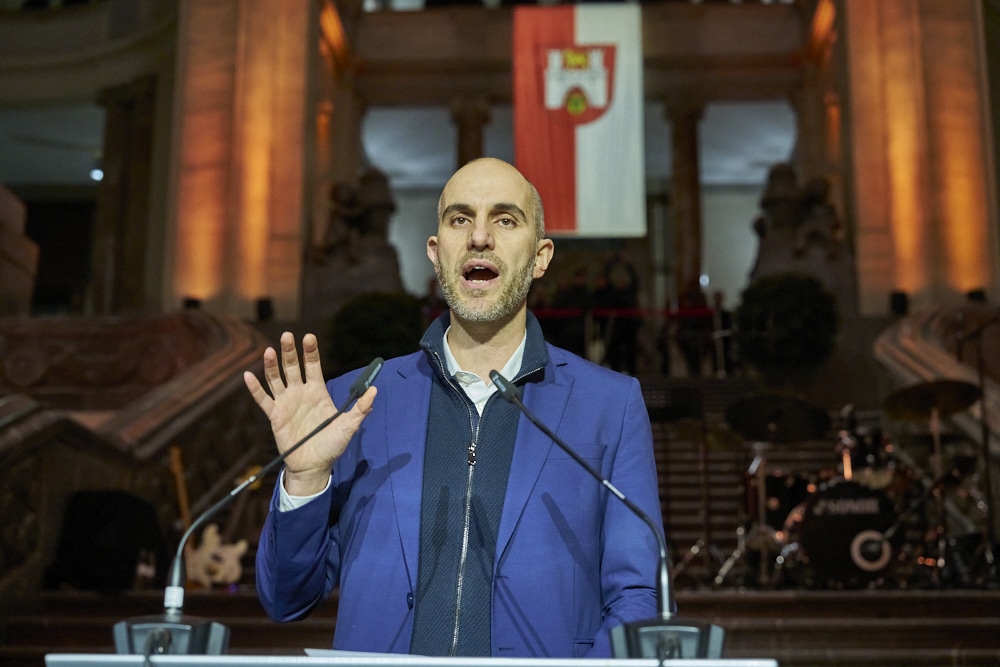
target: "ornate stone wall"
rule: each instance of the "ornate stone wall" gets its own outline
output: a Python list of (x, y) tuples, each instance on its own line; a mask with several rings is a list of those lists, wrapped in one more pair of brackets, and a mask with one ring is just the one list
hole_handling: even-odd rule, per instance
[[(225, 495), (252, 466), (268, 462), (275, 453), (269, 426), (242, 384), (243, 370), (257, 371), (265, 342), (260, 334), (242, 322), (195, 312), (165, 317), (123, 320), (20, 319), (0, 320), (0, 526), (0, 597), (23, 597), (38, 592), (46, 567), (52, 563), (67, 502), (77, 490), (121, 490), (151, 504), (167, 544), (175, 548), (184, 527), (182, 508), (195, 516)], [(227, 538), (255, 540), (259, 525), (259, 503), (258, 498), (236, 518), (224, 511), (216, 520)], [(182, 468), (172, 465), (178, 453)], [(183, 495), (191, 500), (184, 509)]]

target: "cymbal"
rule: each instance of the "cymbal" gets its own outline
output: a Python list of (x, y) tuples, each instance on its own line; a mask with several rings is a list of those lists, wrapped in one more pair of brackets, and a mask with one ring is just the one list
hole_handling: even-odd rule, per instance
[(931, 417), (932, 413), (936, 408), (939, 417), (943, 418), (966, 409), (979, 400), (981, 393), (977, 386), (965, 381), (944, 379), (921, 383), (900, 389), (889, 395), (882, 403), (882, 409), (893, 419), (924, 421)]
[(726, 410), (726, 420), (734, 430), (748, 440), (775, 443), (788, 443), (824, 437), (830, 426), (830, 417), (824, 409), (797, 398), (780, 394), (762, 393), (749, 396), (730, 405)]

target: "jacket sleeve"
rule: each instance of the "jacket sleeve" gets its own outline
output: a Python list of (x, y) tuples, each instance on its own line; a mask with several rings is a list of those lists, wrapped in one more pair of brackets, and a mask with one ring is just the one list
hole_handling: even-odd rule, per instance
[[(273, 491), (269, 512), (261, 532), (256, 558), (256, 576), (258, 595), (267, 614), (274, 620), (280, 622), (299, 620), (306, 617), (318, 606), (323, 603), (337, 584), (341, 565), (338, 544), (339, 526), (335, 518), (339, 514), (335, 511), (337, 483), (334, 478), (326, 491), (313, 500), (298, 508), (284, 512), (279, 509), (279, 491), (277, 487)], [(352, 379), (348, 377), (329, 382), (328, 389), (334, 397), (346, 395), (346, 387)]]
[(320, 496), (299, 508), (283, 512), (278, 509), (278, 491), (276, 487), (272, 497), (270, 510), (261, 533), (256, 558), (256, 574), (258, 595), (268, 616), (279, 622), (299, 620), (307, 616), (326, 599), (332, 590), (339, 571), (338, 552), (334, 548), (337, 525), (329, 525), (332, 492), (329, 488)]

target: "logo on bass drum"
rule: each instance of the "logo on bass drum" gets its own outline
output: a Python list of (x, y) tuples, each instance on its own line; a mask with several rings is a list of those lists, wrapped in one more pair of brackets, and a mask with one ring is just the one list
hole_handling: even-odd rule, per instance
[(879, 498), (846, 498), (832, 499), (820, 498), (813, 507), (813, 514), (818, 516), (822, 515), (833, 516), (851, 516), (876, 515), (880, 513)]

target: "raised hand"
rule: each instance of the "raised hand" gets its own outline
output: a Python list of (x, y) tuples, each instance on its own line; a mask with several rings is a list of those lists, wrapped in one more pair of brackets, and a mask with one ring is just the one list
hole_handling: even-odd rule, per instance
[[(289, 331), (280, 337), (280, 355), (269, 346), (263, 354), (264, 376), (269, 392), (265, 390), (255, 375), (250, 372), (244, 373), (244, 380), (253, 398), (268, 418), (280, 453), (284, 453), (323, 421), (336, 413), (336, 407), (325, 386), (317, 340), (313, 334), (306, 334), (302, 340), (303, 363), (301, 369), (294, 337)], [(320, 491), (326, 486), (333, 462), (342, 454), (349, 441), (371, 409), (377, 389), (373, 386), (362, 395), (351, 409), (285, 459), (285, 490), (292, 495), (311, 495)]]

